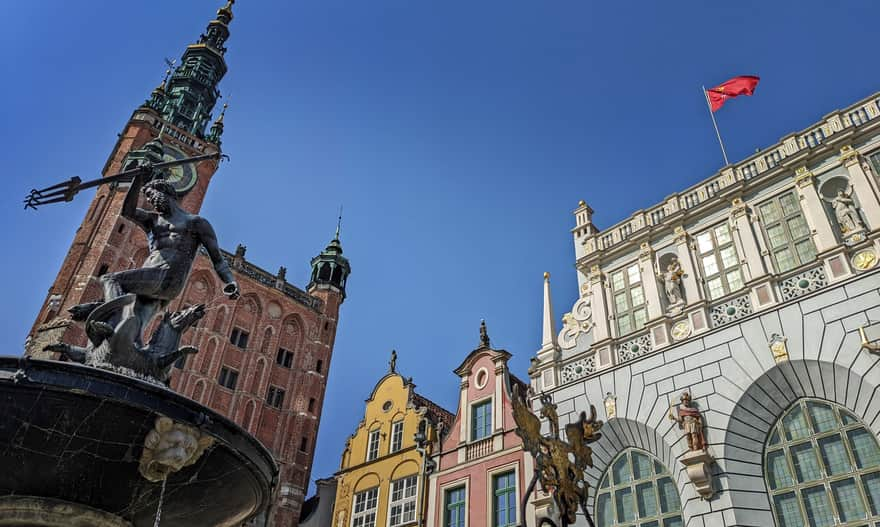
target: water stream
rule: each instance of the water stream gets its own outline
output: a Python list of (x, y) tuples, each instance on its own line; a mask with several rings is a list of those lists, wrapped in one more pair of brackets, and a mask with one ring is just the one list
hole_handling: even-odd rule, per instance
[(159, 498), (157, 506), (156, 515), (154, 525), (154, 527), (160, 527), (160, 522), (162, 510), (165, 491), (166, 489), (167, 477), (162, 480), (162, 484)]

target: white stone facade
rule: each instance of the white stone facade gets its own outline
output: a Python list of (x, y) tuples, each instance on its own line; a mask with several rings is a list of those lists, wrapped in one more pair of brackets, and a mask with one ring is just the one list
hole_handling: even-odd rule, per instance
[[(573, 230), (580, 295), (557, 336), (546, 305), (544, 341), (529, 370), (534, 391), (553, 394), (563, 426), (592, 404), (606, 420), (602, 438), (593, 445), (595, 467), (589, 473), (592, 517), (599, 515), (594, 498), (610, 464), (629, 447), (648, 453), (668, 469), (680, 495), (682, 526), (779, 526), (786, 497), (768, 487), (764, 453), (775, 424), (797, 401), (808, 398), (840, 405), (836, 415), (853, 415), (877, 438), (880, 428), (880, 354), (862, 347), (861, 327), (870, 341), (880, 337), (880, 100), (878, 93), (844, 110), (834, 112), (806, 131), (784, 137), (780, 142), (686, 190), (601, 232), (591, 223), (592, 210), (583, 201), (575, 211), (576, 226)], [(667, 416), (683, 391), (689, 391), (702, 414), (711, 470), (712, 497), (704, 500), (682, 462), (689, 449), (680, 427)], [(872, 525), (880, 519), (867, 479), (858, 494), (866, 512), (862, 522), (844, 525)], [(833, 494), (827, 513), (842, 525), (845, 512)], [(803, 517), (818, 513), (810, 505), (795, 501)], [(819, 483), (838, 490), (842, 488), (830, 474)], [(549, 301), (549, 284), (545, 279), (545, 304)]]

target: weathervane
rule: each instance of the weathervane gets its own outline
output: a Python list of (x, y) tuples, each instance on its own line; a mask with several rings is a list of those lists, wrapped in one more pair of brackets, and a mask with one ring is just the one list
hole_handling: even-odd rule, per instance
[(561, 525), (557, 525), (552, 518), (544, 517), (537, 520), (536, 525), (550, 525), (554, 527), (567, 527), (576, 521), (578, 508), (582, 510), (590, 527), (595, 527), (587, 508), (588, 486), (583, 472), (592, 465), (592, 449), (587, 445), (601, 438), (599, 431), (603, 425), (602, 421), (596, 419), (597, 413), (594, 406), (590, 404), (590, 417), (582, 410), (578, 420), (565, 426), (567, 442), (561, 439), (559, 433), (559, 418), (551, 396), (543, 393), (540, 397), (542, 407), (539, 414), (549, 420), (550, 436), (541, 435), (541, 420), (530, 410), (524, 394), (519, 393), (519, 386), (514, 386), (513, 415), (517, 426), (516, 433), (522, 440), (524, 449), (531, 453), (535, 461), (535, 472), (523, 498), (522, 508), (525, 512), (529, 497), (540, 479), (542, 489), (553, 496)]

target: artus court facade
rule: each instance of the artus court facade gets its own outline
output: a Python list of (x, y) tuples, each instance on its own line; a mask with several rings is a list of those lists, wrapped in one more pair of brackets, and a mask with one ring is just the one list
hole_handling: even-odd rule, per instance
[(563, 425), (594, 404), (605, 421), (601, 439), (594, 443), (594, 465), (587, 478), (591, 486), (589, 508), (597, 526), (781, 526), (880, 526), (880, 366), (875, 344), (880, 334), (880, 96), (875, 94), (794, 134), (653, 207), (640, 211), (602, 232), (591, 223), (592, 210), (583, 201), (575, 211), (574, 241), (580, 295), (557, 333), (550, 303), (550, 279), (545, 279), (544, 339), (529, 371), (534, 391), (553, 395)]

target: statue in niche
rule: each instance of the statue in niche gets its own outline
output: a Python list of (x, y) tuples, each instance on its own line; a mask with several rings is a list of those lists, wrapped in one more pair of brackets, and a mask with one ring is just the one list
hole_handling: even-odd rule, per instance
[(852, 196), (852, 187), (848, 186), (847, 188), (838, 190), (836, 195), (830, 201), (835, 213), (836, 218), (841, 230), (841, 235), (848, 236), (853, 233), (865, 230), (865, 226), (861, 218)]
[(682, 284), (681, 280), (684, 275), (683, 271), (677, 257), (672, 257), (670, 260), (665, 272), (658, 273), (657, 276), (664, 281), (664, 290), (668, 304), (668, 310), (671, 314), (679, 312), (685, 303), (682, 292)]
[[(689, 392), (682, 392), (680, 399), (680, 404), (671, 408), (668, 416), (670, 420), (677, 422), (684, 431), (687, 441), (689, 450), (695, 452), (706, 450), (705, 437), (703, 431), (703, 422), (702, 417), (699, 411), (693, 404)], [(672, 412), (675, 407), (675, 413)]]

